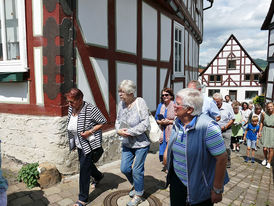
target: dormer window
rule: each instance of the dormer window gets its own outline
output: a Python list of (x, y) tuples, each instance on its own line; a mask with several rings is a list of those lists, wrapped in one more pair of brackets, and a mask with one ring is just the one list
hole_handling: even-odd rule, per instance
[(230, 53), (227, 58), (227, 69), (230, 70), (235, 70), (236, 68), (236, 56), (232, 53)]

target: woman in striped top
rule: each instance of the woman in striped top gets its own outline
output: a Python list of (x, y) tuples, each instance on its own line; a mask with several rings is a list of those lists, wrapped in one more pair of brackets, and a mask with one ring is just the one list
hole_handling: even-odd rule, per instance
[(101, 129), (106, 120), (105, 118), (97, 107), (88, 103), (83, 100), (83, 94), (80, 90), (76, 88), (72, 88), (66, 95), (67, 102), (69, 103), (68, 116), (67, 124), (69, 141), (70, 145), (70, 150), (73, 150), (77, 148), (80, 165), (79, 186), (79, 200), (73, 206), (82, 206), (87, 204), (89, 192), (90, 182), (90, 175), (94, 178), (97, 183), (103, 178), (103, 174), (98, 170), (92, 161), (92, 150), (96, 150), (102, 146), (102, 131)]

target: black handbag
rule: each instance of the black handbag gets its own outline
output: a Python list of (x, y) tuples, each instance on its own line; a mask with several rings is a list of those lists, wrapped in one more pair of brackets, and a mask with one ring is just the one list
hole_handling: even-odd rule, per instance
[(100, 148), (97, 148), (91, 151), (91, 158), (93, 163), (97, 163), (98, 161), (101, 157), (104, 151), (102, 147), (98, 147)]
[[(91, 149), (91, 158), (93, 163), (97, 163), (98, 161), (101, 157), (104, 151), (102, 147), (102, 146), (98, 148), (94, 149), (91, 148), (90, 143), (89, 145)], [(86, 107), (85, 110), (85, 114), (84, 123), (84, 127), (85, 127), (86, 117)], [(85, 129), (84, 130), (83, 132), (85, 132)]]

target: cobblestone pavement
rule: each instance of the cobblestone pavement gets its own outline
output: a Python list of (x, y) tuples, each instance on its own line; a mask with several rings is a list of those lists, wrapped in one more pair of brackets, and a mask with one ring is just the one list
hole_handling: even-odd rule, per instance
[[(248, 206), (255, 205), (257, 206), (274, 205), (273, 167), (268, 169), (261, 165), (262, 153), (261, 151), (256, 154), (257, 158), (255, 163), (244, 163), (244, 153), (232, 153), (232, 166), (228, 171), (230, 178), (230, 182), (226, 185), (222, 202), (215, 205), (219, 206), (237, 205)], [(72, 205), (77, 200), (78, 188), (78, 175), (64, 178), (62, 182), (50, 188), (46, 189), (35, 188), (31, 190), (27, 189), (23, 183), (12, 182), (8, 190), (8, 206), (14, 206), (28, 205), (31, 206), (41, 206), (47, 205), (54, 206), (63, 206)], [(114, 191), (121, 190), (130, 189), (130, 186), (126, 179), (120, 172), (120, 160), (112, 163), (104, 165), (98, 168), (105, 174), (105, 176), (96, 189), (91, 189), (90, 194), (90, 201), (89, 206), (101, 206), (106, 196)], [(145, 166), (145, 190), (148, 194), (152, 194), (159, 199), (163, 206), (169, 206), (169, 189), (163, 189), (166, 174), (161, 171), (162, 167), (158, 160), (158, 154), (152, 154), (150, 153), (147, 158)], [(126, 205), (125, 202), (128, 201), (128, 197), (120, 198), (118, 205)], [(139, 206), (149, 205), (146, 200)]]

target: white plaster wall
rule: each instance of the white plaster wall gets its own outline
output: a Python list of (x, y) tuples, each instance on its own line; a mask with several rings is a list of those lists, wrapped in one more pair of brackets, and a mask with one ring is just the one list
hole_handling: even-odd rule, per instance
[(175, 96), (176, 94), (179, 90), (183, 89), (183, 82), (175, 82), (174, 85), (174, 92)]
[(43, 9), (42, 0), (32, 0), (32, 8), (34, 8), (36, 9), (32, 9), (33, 31), (33, 36), (41, 36), (43, 33)]
[(109, 112), (109, 86), (108, 65), (108, 60), (101, 59), (97, 59), (92, 57), (90, 57), (90, 60), (93, 66), (95, 72), (96, 78), (100, 88), (107, 111)]
[(226, 65), (226, 59), (219, 59), (219, 64), (222, 65)]
[(273, 44), (274, 42), (274, 30), (271, 30), (270, 33), (269, 44)]
[[(118, 93), (118, 87), (119, 83), (123, 80), (132, 80), (136, 85), (137, 83), (137, 72), (136, 70), (137, 68), (135, 64), (125, 63), (120, 62), (116, 62), (116, 80), (117, 85), (116, 86), (116, 94), (117, 106), (120, 100)], [(135, 95), (136, 97), (137, 92), (136, 90)]]
[(125, 51), (127, 52), (136, 54), (137, 36), (137, 1), (135, 0), (116, 0), (116, 35), (117, 43), (116, 41), (117, 50)]
[(213, 89), (220, 89), (220, 92), (224, 98), (225, 95), (229, 95), (229, 90), (237, 90), (237, 100), (240, 102), (247, 101), (247, 102), (251, 100), (252, 99), (245, 99), (245, 92), (248, 91), (258, 91), (258, 95), (261, 95), (261, 92), (262, 88), (260, 87), (255, 88), (253, 87), (206, 87), (206, 93), (208, 96), (208, 90)]
[(142, 46), (143, 58), (156, 60), (157, 58), (157, 10), (153, 8), (147, 4), (143, 2), (142, 3), (142, 10), (143, 8), (142, 17), (142, 34), (143, 42)]
[(96, 105), (94, 99), (91, 89), (89, 85), (87, 77), (83, 66), (81, 60), (79, 53), (77, 51), (76, 56), (76, 80), (77, 88), (78, 88), (83, 92), (84, 96), (83, 100), (92, 103), (94, 105)]
[(78, 3), (78, 10), (77, 14), (83, 34), (86, 43), (94, 44), (103, 46), (108, 47), (108, 23), (107, 19), (108, 15), (108, 1), (106, 0), (80, 0), (82, 1), (77, 1)]
[(266, 97), (268, 98), (272, 98), (272, 95), (274, 91), (273, 90), (273, 82), (272, 84), (268, 83), (267, 86), (267, 90)]
[(169, 61), (171, 53), (171, 20), (166, 16), (162, 14), (161, 15), (161, 61)]
[(272, 56), (274, 52), (274, 46), (272, 45), (273, 46), (269, 46), (268, 51), (268, 57), (272, 57)]
[(212, 74), (217, 74), (217, 67), (213, 67), (212, 72)]
[[(168, 69), (166, 68), (161, 68), (160, 71), (160, 91), (158, 92), (162, 92), (161, 91), (164, 87), (164, 85)], [(167, 87), (170, 87), (170, 77), (167, 85)]]
[(246, 63), (247, 64), (251, 64), (251, 62), (249, 58), (247, 58), (245, 59)]
[(257, 69), (255, 65), (252, 65), (252, 71), (253, 75), (255, 73), (260, 73), (259, 69)]
[(29, 101), (29, 87), (28, 82), (16, 82), (10, 83), (6, 82), (4, 83), (0, 83), (0, 102), (3, 103), (28, 103)]
[(142, 89), (143, 97), (145, 100), (147, 105), (150, 110), (151, 111), (155, 111), (157, 108), (156, 102), (157, 88), (156, 90), (157, 81), (156, 77), (157, 71), (156, 67), (147, 66), (143, 66), (143, 71), (142, 75), (143, 81)]
[(44, 99), (43, 84), (43, 55), (42, 57), (43, 52), (42, 47), (35, 47), (34, 50), (34, 59), (35, 83), (36, 102), (36, 104), (41, 105), (45, 104), (44, 103)]
[(191, 35), (189, 35), (189, 64), (192, 68), (193, 64), (193, 39)]
[(268, 81), (273, 81), (274, 83), (274, 63), (270, 63), (269, 66)]

